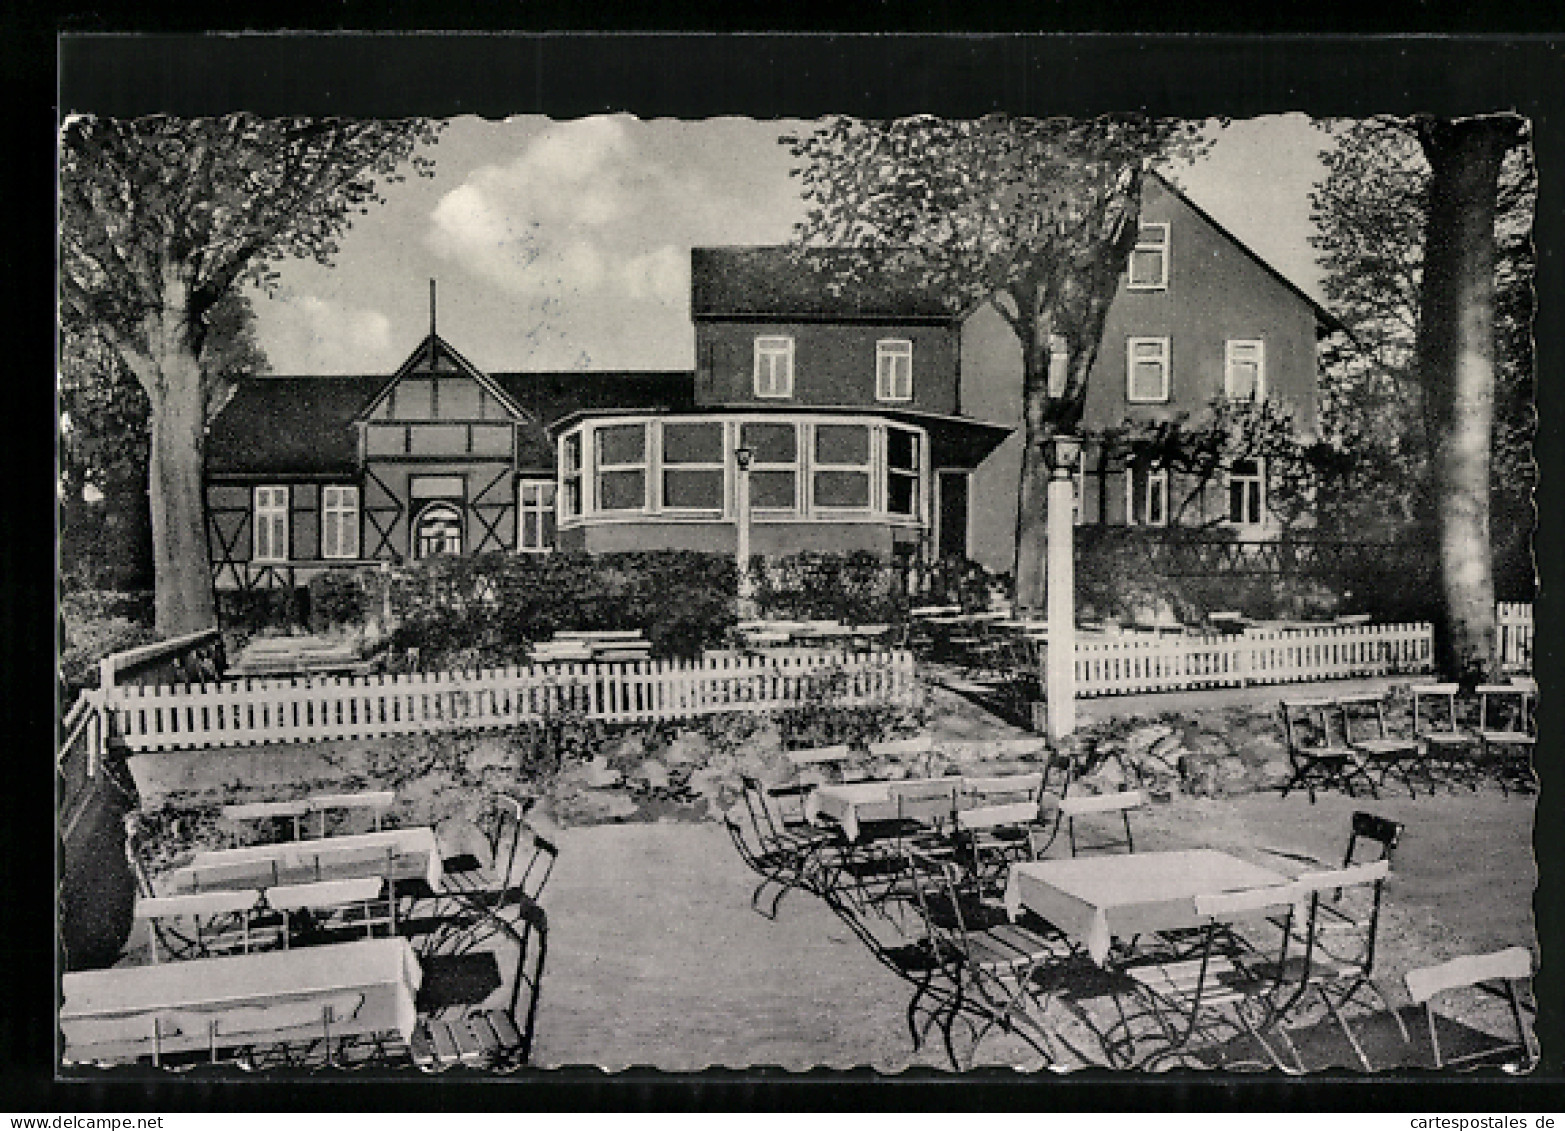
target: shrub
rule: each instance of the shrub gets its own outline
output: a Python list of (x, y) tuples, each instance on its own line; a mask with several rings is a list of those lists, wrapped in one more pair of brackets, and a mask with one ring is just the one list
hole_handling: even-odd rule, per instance
[(869, 551), (855, 551), (847, 555), (807, 552), (769, 561), (755, 572), (757, 582), (754, 595), (758, 611), (773, 619), (826, 619), (858, 624), (893, 623), (905, 620), (910, 603), (905, 568), (888, 563)]
[(370, 598), (362, 577), (358, 572), (346, 570), (328, 570), (313, 577), (308, 584), (308, 619), (311, 630), (317, 632), (333, 628), (363, 623), (370, 611)]

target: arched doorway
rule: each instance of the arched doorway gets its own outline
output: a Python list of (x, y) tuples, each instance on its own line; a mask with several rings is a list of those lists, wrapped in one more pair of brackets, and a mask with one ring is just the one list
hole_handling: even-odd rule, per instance
[(416, 556), (421, 559), (441, 554), (462, 554), (463, 530), (462, 518), (457, 508), (450, 504), (437, 502), (429, 505), (420, 513), (416, 522), (414, 543)]

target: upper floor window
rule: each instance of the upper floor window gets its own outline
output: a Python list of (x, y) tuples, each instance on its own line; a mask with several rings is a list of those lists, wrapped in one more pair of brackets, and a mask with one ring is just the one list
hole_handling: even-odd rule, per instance
[(1228, 340), (1225, 345), (1225, 361), (1224, 392), (1226, 397), (1233, 400), (1259, 401), (1265, 399), (1265, 365), (1264, 342), (1260, 340)]
[(524, 480), (519, 485), (519, 512), (517, 549), (522, 552), (541, 553), (552, 549), (554, 542), (556, 483), (546, 480)]
[(796, 424), (792, 423), (754, 422), (746, 421), (741, 428), (742, 446), (751, 451), (752, 461), (749, 476), (750, 503), (753, 511), (792, 512), (799, 508), (798, 488), (799, 449)]
[(877, 341), (877, 366), (876, 397), (882, 401), (906, 401), (912, 399), (912, 364), (913, 342), (903, 339), (888, 339)]
[(1168, 500), (1169, 478), (1167, 468), (1140, 468), (1132, 467), (1126, 471), (1126, 506), (1127, 524), (1134, 525), (1162, 526), (1168, 523)]
[(1170, 227), (1168, 223), (1149, 223), (1140, 225), (1137, 244), (1130, 257), (1128, 272), (1128, 287), (1133, 290), (1160, 290), (1168, 287)]
[(869, 429), (867, 425), (820, 424), (815, 426), (814, 470), (812, 491), (814, 507), (822, 509), (867, 509), (870, 505), (870, 456)]
[(1259, 459), (1234, 460), (1227, 474), (1228, 496), (1228, 522), (1238, 525), (1260, 525), (1264, 522), (1265, 506), (1265, 487), (1264, 462)]
[(359, 557), (359, 502), (358, 487), (349, 485), (324, 486), (322, 490), (321, 531), (322, 557), (330, 559), (353, 559)]
[(886, 432), (886, 509), (889, 514), (916, 517), (920, 514), (919, 486), (921, 481), (920, 448), (920, 433), (888, 425)]
[(286, 561), (289, 556), (289, 488), (285, 486), (257, 486), (254, 491), (254, 559), (258, 561)]
[(756, 337), (754, 345), (754, 389), (756, 397), (787, 398), (793, 396), (793, 384), (794, 340), (790, 337)]
[(722, 512), (724, 500), (724, 462), (723, 425), (719, 422), (676, 423), (665, 421), (662, 425), (662, 505), (666, 510)]
[(1170, 340), (1165, 338), (1130, 338), (1127, 342), (1127, 401), (1133, 403), (1155, 403), (1168, 401), (1170, 394)]
[(580, 432), (574, 432), (564, 437), (561, 444), (561, 494), (559, 502), (564, 517), (575, 517), (583, 514), (582, 481), (582, 437)]
[(593, 433), (596, 440), (595, 461), (597, 470), (596, 485), (596, 506), (601, 511), (637, 511), (647, 507), (646, 456), (646, 427), (641, 424), (602, 426)]

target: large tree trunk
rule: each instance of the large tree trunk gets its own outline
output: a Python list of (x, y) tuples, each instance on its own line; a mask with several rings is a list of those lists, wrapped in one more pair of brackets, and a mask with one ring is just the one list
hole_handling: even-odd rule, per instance
[(1419, 135), (1431, 168), (1418, 351), (1433, 460), (1432, 471), (1442, 599), (1435, 661), (1443, 677), (1475, 683), (1495, 671), (1495, 612), (1489, 516), (1489, 471), (1494, 401), (1494, 228), (1499, 170), (1504, 156), (1519, 136), (1517, 119), (1493, 117), (1420, 123)]
[(1041, 613), (1046, 605), (1047, 493), (1049, 470), (1045, 457), (1047, 442), (1052, 433), (1047, 358), (1039, 366), (1035, 349), (1024, 343), (1023, 418), (1024, 436), (1015, 545), (1015, 590), (1017, 611), (1021, 613)]

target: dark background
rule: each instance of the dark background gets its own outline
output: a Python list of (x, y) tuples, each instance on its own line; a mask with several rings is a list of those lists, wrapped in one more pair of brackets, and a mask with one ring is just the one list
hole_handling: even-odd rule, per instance
[[(11, 643), (0, 662), (0, 732), (20, 773), (4, 792), (9, 811), (0, 828), (11, 930), (0, 933), (6, 1002), (0, 1017), (0, 1107), (22, 1112), (297, 1106), (311, 1109), (649, 1107), (699, 1110), (906, 1107), (930, 1111), (982, 1107), (1251, 1110), (1339, 1107), (1391, 1111), (1558, 1110), (1565, 1041), (1561, 1018), (1558, 791), (1565, 777), (1553, 764), (1562, 717), (1553, 660), (1561, 524), (1544, 520), (1536, 541), (1543, 587), (1536, 607), (1541, 711), (1538, 925), (1544, 958), (1538, 984), (1544, 1064), (1531, 1080), (1496, 1083), (1370, 1080), (1213, 1082), (931, 1077), (880, 1081), (871, 1074), (712, 1073), (702, 1076), (560, 1074), (505, 1087), (365, 1086), (339, 1078), (277, 1089), (171, 1081), (53, 1084), (50, 876), (41, 846), (52, 841), (48, 763), (52, 712), (52, 564), (42, 546), (52, 527), (52, 476), (44, 452), (55, 312), (45, 277), (53, 268), (53, 152), (59, 113), (203, 115), (233, 112), (370, 116), (546, 113), (557, 118), (624, 110), (646, 117), (984, 114), (1078, 115), (1135, 109), (1193, 118), (1302, 111), (1318, 116), (1516, 111), (1534, 120), (1540, 183), (1537, 226), (1540, 515), (1560, 510), (1561, 249), (1565, 36), (1521, 38), (1517, 33), (1565, 24), (1558, 9), (1373, 5), (1356, 14), (1358, 32), (1421, 28), (1421, 36), (905, 35), (852, 33), (939, 30), (960, 19), (970, 31), (1014, 32), (1020, 14), (1004, 7), (879, 5), (836, 14), (838, 33), (718, 35), (640, 31), (681, 27), (801, 29), (806, 9), (694, 3), (613, 14), (569, 4), (466, 5), (321, 3), (305, 10), (207, 5), (165, 14), (113, 3), (67, 13), (21, 2), (0, 17), (0, 77), (10, 129), (4, 185), (9, 297), (22, 355), (7, 368), (15, 415), (28, 421), (4, 449), (11, 462), (0, 554), (0, 635)], [(1025, 16), (1034, 26), (1089, 31), (1301, 31), (1325, 18), (1313, 5), (1278, 11), (1163, 7), (1113, 16), (1096, 4), (1036, 4)], [(297, 28), (347, 26), (475, 28), (512, 14), (533, 33), (180, 35), (282, 20)], [(618, 18), (618, 34), (553, 32)]]

